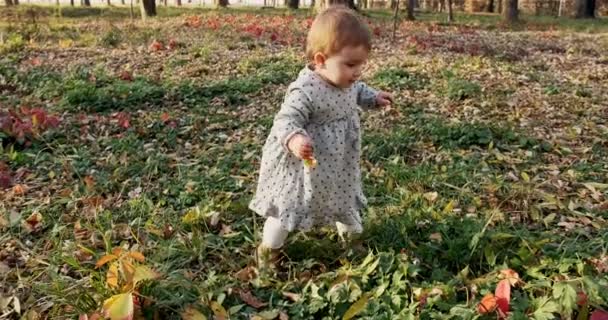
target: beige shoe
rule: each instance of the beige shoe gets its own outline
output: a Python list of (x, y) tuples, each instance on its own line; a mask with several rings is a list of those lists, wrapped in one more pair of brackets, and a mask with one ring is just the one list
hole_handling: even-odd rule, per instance
[(257, 247), (256, 254), (256, 261), (258, 269), (261, 272), (272, 270), (276, 270), (276, 264), (279, 257), (280, 249), (272, 249), (261, 244)]

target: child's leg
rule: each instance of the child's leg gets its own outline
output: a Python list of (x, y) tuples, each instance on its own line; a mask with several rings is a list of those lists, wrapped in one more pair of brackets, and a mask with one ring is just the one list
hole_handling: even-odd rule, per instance
[(268, 248), (277, 249), (282, 247), (288, 235), (288, 231), (284, 230), (281, 225), (280, 221), (276, 218), (272, 217), (268, 217), (265, 223), (263, 228), (262, 245)]

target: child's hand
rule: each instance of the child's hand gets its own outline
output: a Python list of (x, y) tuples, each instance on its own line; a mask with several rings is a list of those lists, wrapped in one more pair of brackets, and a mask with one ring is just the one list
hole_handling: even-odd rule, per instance
[(389, 93), (382, 91), (378, 93), (378, 94), (376, 97), (376, 103), (377, 105), (382, 107), (387, 106), (393, 103), (393, 96)]
[(303, 160), (309, 159), (313, 159), (313, 151), (312, 140), (308, 136), (301, 134), (296, 134), (289, 139), (287, 147), (294, 155)]

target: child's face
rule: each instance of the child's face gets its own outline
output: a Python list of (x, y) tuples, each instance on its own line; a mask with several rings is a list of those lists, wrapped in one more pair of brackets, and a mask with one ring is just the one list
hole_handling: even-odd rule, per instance
[(333, 84), (342, 88), (348, 88), (361, 77), (362, 70), (366, 63), (368, 58), (369, 52), (367, 48), (363, 46), (354, 47), (350, 46), (344, 48), (339, 52), (326, 58), (322, 55), (319, 57), (315, 56), (315, 63), (320, 67), (316, 69), (321, 73), (321, 75)]

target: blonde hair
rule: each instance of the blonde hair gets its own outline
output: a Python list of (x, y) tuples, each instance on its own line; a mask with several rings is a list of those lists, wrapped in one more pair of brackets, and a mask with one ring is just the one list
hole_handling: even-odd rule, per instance
[(307, 59), (312, 62), (314, 55), (319, 52), (327, 56), (340, 52), (345, 47), (352, 46), (357, 47), (363, 45), (367, 50), (371, 50), (371, 34), (367, 26), (358, 16), (353, 10), (341, 5), (337, 5), (329, 8), (317, 15), (312, 24), (307, 37), (306, 52)]

